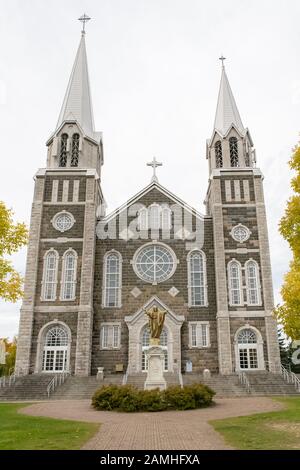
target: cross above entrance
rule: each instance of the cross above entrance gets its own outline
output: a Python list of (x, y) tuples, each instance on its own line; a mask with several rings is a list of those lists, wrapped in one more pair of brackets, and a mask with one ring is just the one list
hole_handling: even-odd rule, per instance
[(154, 182), (158, 182), (158, 179), (156, 175), (156, 168), (163, 165), (162, 163), (157, 161), (155, 156), (152, 161), (147, 163), (147, 166), (151, 166), (153, 169), (153, 175), (151, 181)]

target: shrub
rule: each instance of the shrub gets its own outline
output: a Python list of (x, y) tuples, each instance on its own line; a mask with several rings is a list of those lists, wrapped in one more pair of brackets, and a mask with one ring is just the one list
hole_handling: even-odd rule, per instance
[(139, 401), (139, 407), (140, 411), (162, 411), (167, 409), (167, 404), (165, 401), (161, 391), (159, 389), (156, 389), (152, 390), (144, 390), (138, 391)]
[(182, 388), (179, 386), (172, 386), (163, 391), (158, 389), (150, 390), (139, 390), (133, 386), (127, 385), (118, 386), (116, 385), (105, 385), (96, 391), (92, 399), (92, 406), (98, 410), (114, 410), (127, 412), (146, 411), (181, 410), (194, 409), (211, 405), (215, 392), (205, 385), (201, 384), (193, 384)]
[(171, 386), (166, 389), (163, 393), (164, 393), (165, 400), (169, 409), (179, 409), (177, 410), (195, 409), (196, 407), (195, 400), (192, 391), (189, 387)]

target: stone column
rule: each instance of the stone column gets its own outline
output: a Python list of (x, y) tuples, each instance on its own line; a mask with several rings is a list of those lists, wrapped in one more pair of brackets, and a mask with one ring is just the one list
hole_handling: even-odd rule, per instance
[(211, 191), (211, 207), (213, 219), (214, 239), (215, 272), (216, 280), (217, 310), (217, 322), (218, 344), (219, 370), (221, 374), (228, 374), (232, 373), (232, 357), (231, 348), (230, 327), (228, 305), (228, 303), (226, 269), (224, 245), (223, 226), (222, 200), (221, 191), (221, 182), (220, 178), (214, 178), (211, 182), (212, 186)]
[(34, 308), (36, 289), (37, 277), (38, 259), (40, 243), (40, 234), (43, 209), (44, 185), (44, 173), (41, 169), (36, 175), (34, 196), (32, 206), (30, 226), (30, 232), (27, 255), (24, 292), (24, 296), (22, 304), (20, 317), (18, 339), (16, 362), (15, 371), (20, 374), (29, 374), (30, 370), (30, 360), (34, 312)]
[(80, 298), (80, 303), (78, 315), (75, 367), (75, 375), (84, 376), (90, 375), (91, 369), (92, 336), (93, 326), (93, 296), (94, 274), (96, 234), (96, 190), (95, 171), (92, 175), (87, 172), (86, 189), (86, 197), (83, 242), (81, 275)]
[(260, 265), (263, 291), (263, 296), (265, 312), (265, 320), (267, 343), (269, 370), (272, 372), (276, 373), (280, 371), (280, 355), (277, 331), (277, 323), (272, 313), (274, 308), (273, 289), (271, 266), (269, 246), (268, 231), (266, 213), (264, 199), (262, 176), (259, 170), (254, 170), (254, 184), (256, 207), (260, 254), (261, 266)]

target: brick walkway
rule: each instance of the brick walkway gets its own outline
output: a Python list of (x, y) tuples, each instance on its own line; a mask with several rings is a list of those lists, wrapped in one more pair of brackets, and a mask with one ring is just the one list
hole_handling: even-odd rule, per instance
[(45, 416), (49, 417), (101, 423), (100, 430), (82, 449), (113, 450), (121, 449), (160, 450), (200, 450), (231, 449), (224, 442), (221, 436), (208, 424), (208, 420), (239, 416), (268, 411), (274, 411), (282, 409), (281, 404), (264, 397), (246, 397), (244, 398), (232, 398), (216, 399), (216, 405), (210, 408), (185, 411), (174, 411), (155, 413), (121, 413), (98, 411), (93, 410), (90, 405), (90, 401), (84, 400), (39, 402), (22, 409), (21, 412), (35, 416)]

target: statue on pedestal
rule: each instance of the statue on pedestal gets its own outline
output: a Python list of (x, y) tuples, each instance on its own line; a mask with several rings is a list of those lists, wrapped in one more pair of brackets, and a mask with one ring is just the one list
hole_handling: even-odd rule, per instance
[(150, 345), (159, 345), (160, 341), (160, 336), (163, 328), (165, 317), (165, 316), (167, 312), (166, 310), (161, 310), (155, 305), (148, 310), (143, 309), (146, 315), (147, 315), (149, 319), (150, 339)]
[(163, 328), (166, 312), (166, 310), (161, 310), (155, 305), (147, 310), (144, 309), (144, 313), (148, 316), (150, 333), (150, 343), (149, 348), (146, 352), (146, 356), (148, 365), (147, 377), (144, 386), (144, 388), (149, 390), (157, 388), (161, 389), (161, 390), (166, 388), (166, 381), (163, 374), (164, 370), (164, 364), (165, 358), (163, 346), (160, 346), (160, 336)]

